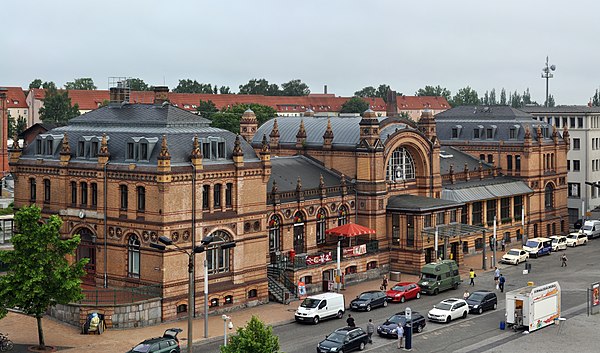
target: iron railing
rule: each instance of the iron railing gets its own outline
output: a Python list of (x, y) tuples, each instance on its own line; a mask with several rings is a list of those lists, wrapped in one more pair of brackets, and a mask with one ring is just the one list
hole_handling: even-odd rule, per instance
[(112, 305), (133, 303), (151, 299), (162, 298), (162, 286), (157, 284), (158, 285), (151, 285), (135, 287), (104, 288), (84, 289), (82, 291), (84, 298), (78, 302), (81, 304), (94, 305), (103, 305), (112, 304)]
[[(293, 262), (289, 255), (290, 254), (283, 255), (283, 264), (285, 268), (291, 270), (295, 270), (313, 267), (322, 266), (322, 263), (311, 264), (307, 264), (307, 258), (310, 257), (317, 256), (331, 252), (331, 262), (337, 262), (337, 247), (333, 247), (331, 248), (324, 249), (320, 252), (312, 254), (305, 254), (295, 255)], [(379, 252), (379, 240), (370, 240), (362, 244), (357, 244), (360, 245), (366, 244), (366, 254), (355, 256), (353, 257), (359, 257)], [(344, 249), (353, 248), (354, 246), (340, 248), (343, 256)]]

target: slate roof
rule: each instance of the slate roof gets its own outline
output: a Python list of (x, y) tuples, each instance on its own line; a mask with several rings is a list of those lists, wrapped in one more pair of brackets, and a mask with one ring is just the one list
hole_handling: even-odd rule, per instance
[(310, 189), (315, 189), (319, 187), (320, 179), (320, 175), (323, 175), (325, 187), (341, 186), (341, 176), (304, 156), (293, 156), (291, 157), (272, 157), (271, 160), (272, 167), (271, 174), (266, 190), (270, 193), (274, 182), (276, 180), (279, 193), (280, 192), (296, 191), (298, 177), (300, 177), (303, 190)]
[(520, 180), (501, 176), (501, 177), (481, 179), (477, 179), (451, 184), (444, 184), (441, 196), (442, 199), (458, 202), (468, 202), (485, 200), (533, 193), (533, 190), (528, 187), (526, 183)]
[(563, 106), (551, 107), (544, 107), (540, 106), (524, 107), (519, 109), (528, 113), (551, 114), (572, 114), (595, 113), (600, 113), (600, 107), (594, 106), (591, 107), (586, 105), (574, 105), (570, 106), (562, 105)]
[(386, 209), (393, 211), (405, 211), (422, 212), (440, 210), (455, 207), (459, 207), (463, 205), (463, 203), (441, 199), (421, 196), (413, 195), (398, 195), (389, 198)]
[[(552, 126), (546, 123), (535, 120), (532, 115), (520, 110), (507, 106), (459, 106), (435, 115), (436, 126), (436, 130), (438, 138), (443, 141), (462, 141), (473, 140), (483, 144), (487, 142), (496, 143), (501, 140), (505, 143), (523, 143), (525, 132), (526, 127), (529, 127), (534, 143), (537, 138), (537, 126), (541, 125), (542, 129), (548, 129), (546, 140), (550, 141), (552, 133)], [(494, 132), (493, 138), (489, 139), (486, 138), (486, 130), (491, 127)], [(452, 138), (452, 128), (459, 128), (459, 134), (458, 138)], [(480, 138), (474, 138), (474, 129), (480, 129)], [(514, 138), (510, 138), (509, 132), (512, 127), (516, 129)]]
[[(67, 134), (71, 150), (72, 162), (96, 162), (96, 158), (87, 160), (76, 158), (77, 148), (77, 143), (82, 137), (96, 136), (99, 140), (105, 132), (107, 136), (111, 163), (131, 163), (125, 162), (127, 143), (138, 137), (153, 138), (158, 138), (158, 142), (154, 146), (147, 162), (139, 161), (135, 163), (142, 165), (156, 165), (161, 146), (162, 135), (166, 135), (168, 149), (171, 156), (171, 165), (184, 164), (189, 164), (190, 156), (193, 146), (193, 137), (197, 134), (199, 139), (214, 137), (225, 139), (225, 159), (203, 159), (203, 164), (232, 163), (232, 155), (236, 134), (222, 129), (209, 127), (209, 121), (189, 112), (169, 105), (161, 106), (138, 104), (132, 104), (121, 107), (112, 107), (106, 106), (84, 114), (69, 121), (69, 125), (55, 128), (46, 133), (56, 135)], [(245, 161), (259, 161), (258, 157), (252, 148), (245, 140), (241, 139), (241, 145)], [(38, 157), (35, 153), (35, 142), (25, 148), (21, 157), (34, 159)], [(60, 150), (59, 146), (52, 158), (58, 160)]]
[[(464, 171), (465, 164), (467, 164), (470, 171), (471, 172), (477, 171), (479, 167), (479, 159), (476, 158), (453, 147), (441, 146), (440, 151), (440, 172), (442, 175), (449, 174), (450, 165), (454, 165), (454, 173), (460, 173)], [(492, 165), (491, 165), (486, 162), (482, 161), (482, 169), (487, 170), (492, 169)]]
[[(359, 142), (360, 134), (359, 122), (363, 119), (359, 116), (343, 117), (332, 117), (316, 116), (314, 117), (281, 117), (277, 118), (279, 132), (280, 138), (279, 142), (281, 146), (295, 146), (296, 142), (296, 136), (300, 126), (300, 122), (303, 120), (306, 132), (306, 146), (313, 147), (318, 147), (323, 145), (323, 136), (326, 130), (328, 119), (330, 119), (334, 137), (332, 143), (333, 148), (351, 148), (356, 147)], [(268, 139), (273, 127), (274, 119), (270, 119), (259, 127), (251, 142), (252, 146), (260, 146), (264, 134)], [(406, 124), (398, 123), (385, 126), (380, 132), (380, 138), (384, 144), (388, 135), (392, 133), (397, 129), (409, 128)], [(386, 117), (378, 117), (379, 122), (383, 121)]]

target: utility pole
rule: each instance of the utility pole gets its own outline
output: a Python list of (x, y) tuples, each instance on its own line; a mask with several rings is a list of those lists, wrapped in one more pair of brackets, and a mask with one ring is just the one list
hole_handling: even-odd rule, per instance
[(549, 106), (548, 98), (549, 100), (549, 79), (553, 77), (553, 73), (552, 75), (551, 71), (555, 71), (556, 67), (555, 65), (549, 65), (549, 59), (547, 55), (545, 66), (542, 70), (542, 72), (541, 77), (546, 79), (546, 96), (545, 107)]

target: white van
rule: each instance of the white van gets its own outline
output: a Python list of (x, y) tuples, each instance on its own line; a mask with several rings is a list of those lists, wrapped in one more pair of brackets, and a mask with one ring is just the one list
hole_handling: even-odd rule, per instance
[(333, 293), (324, 293), (322, 294), (310, 296), (304, 299), (298, 308), (295, 313), (295, 320), (299, 322), (310, 322), (314, 324), (318, 324), (323, 319), (334, 317), (341, 319), (345, 311), (345, 302), (343, 294)]
[(596, 220), (586, 220), (584, 224), (581, 229), (586, 235), (589, 239), (600, 237), (600, 221)]
[(530, 256), (536, 258), (542, 255), (550, 254), (552, 250), (552, 240), (547, 238), (539, 237), (529, 239), (523, 247), (523, 250), (529, 252)]
[(551, 236), (550, 239), (552, 239), (552, 251), (555, 252), (561, 250), (566, 250), (567, 248), (567, 237), (565, 236), (559, 235), (557, 236)]

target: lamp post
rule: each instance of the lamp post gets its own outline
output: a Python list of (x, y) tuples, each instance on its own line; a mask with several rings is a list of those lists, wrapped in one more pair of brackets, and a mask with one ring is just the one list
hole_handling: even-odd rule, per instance
[(549, 100), (549, 91), (548, 86), (549, 88), (549, 79), (553, 77), (553, 73), (552, 75), (551, 71), (555, 71), (556, 67), (555, 65), (549, 65), (548, 57), (547, 55), (545, 66), (542, 70), (542, 72), (541, 77), (546, 79), (546, 97), (545, 106), (548, 107), (549, 105), (548, 98)]
[[(224, 346), (227, 346), (227, 341), (228, 343), (227, 337), (228, 335), (227, 332), (228, 327), (230, 330), (233, 329), (233, 324), (231, 321), (231, 317), (226, 315), (222, 315), (222, 318), (224, 322)], [(227, 324), (227, 321), (229, 321), (229, 324)]]
[[(177, 250), (186, 254), (189, 258), (188, 267), (189, 280), (188, 297), (188, 344), (187, 349), (188, 353), (192, 353), (193, 333), (193, 316), (194, 308), (189, 308), (192, 304), (195, 285), (194, 272), (194, 255), (205, 251), (208, 245), (213, 242), (214, 238), (210, 236), (205, 237), (201, 242), (201, 245), (192, 247), (191, 252), (178, 246), (169, 238), (165, 236), (160, 236), (158, 241), (163, 244), (155, 243), (150, 243), (150, 247), (161, 250), (165, 250), (166, 246), (173, 245)], [(208, 313), (206, 310), (205, 315), (205, 339), (208, 335), (208, 329), (207, 320)], [(205, 273), (205, 288), (207, 288), (207, 281), (206, 270)], [(205, 301), (207, 294), (207, 289), (205, 291)], [(205, 309), (207, 306), (205, 302)]]

